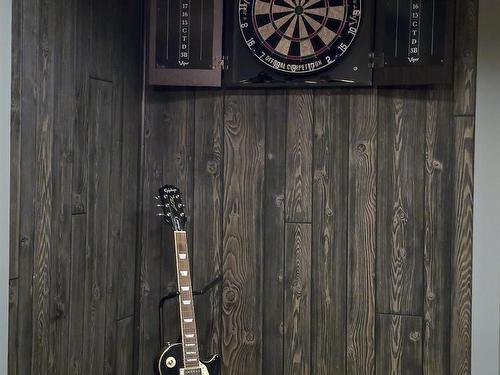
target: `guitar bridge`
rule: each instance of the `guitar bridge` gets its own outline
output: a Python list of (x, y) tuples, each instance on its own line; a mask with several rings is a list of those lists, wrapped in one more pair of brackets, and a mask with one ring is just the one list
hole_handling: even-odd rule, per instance
[(180, 375), (204, 375), (204, 374), (201, 368), (194, 368), (190, 369), (180, 369)]
[(200, 363), (200, 366), (195, 368), (184, 368), (179, 370), (179, 375), (211, 375), (208, 370), (204, 363)]

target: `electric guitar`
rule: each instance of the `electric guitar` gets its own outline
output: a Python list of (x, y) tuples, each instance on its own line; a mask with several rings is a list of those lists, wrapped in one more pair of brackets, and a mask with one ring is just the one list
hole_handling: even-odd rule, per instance
[(187, 238), (185, 229), (186, 217), (179, 189), (174, 186), (167, 185), (159, 189), (159, 195), (163, 212), (162, 216), (174, 232), (174, 240), (176, 261), (177, 283), (179, 294), (178, 298), (181, 335), (181, 342), (169, 345), (162, 350), (157, 359), (154, 366), (156, 375), (220, 375), (220, 359), (216, 354), (208, 361), (201, 361), (199, 355), (196, 325), (188, 251)]

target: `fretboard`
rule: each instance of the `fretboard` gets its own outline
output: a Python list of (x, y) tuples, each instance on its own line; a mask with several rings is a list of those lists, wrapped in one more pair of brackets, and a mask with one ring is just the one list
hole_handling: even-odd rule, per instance
[(186, 231), (174, 231), (176, 256), (177, 274), (179, 297), (179, 303), (181, 327), (182, 341), (184, 361), (184, 368), (190, 368), (199, 366), (199, 358), (197, 334), (192, 289)]

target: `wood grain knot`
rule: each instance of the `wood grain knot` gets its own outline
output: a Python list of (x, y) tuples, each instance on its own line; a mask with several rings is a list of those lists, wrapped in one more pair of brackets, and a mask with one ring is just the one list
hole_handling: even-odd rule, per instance
[(224, 288), (224, 300), (229, 303), (233, 303), (236, 301), (237, 297), (237, 295), (235, 291), (231, 289), (227, 288)]
[(60, 298), (58, 295), (55, 299), (54, 318), (54, 320), (58, 320), (64, 317), (66, 313), (66, 307), (64, 303)]
[(9, 292), (9, 305), (12, 306), (13, 306), (17, 299), (16, 296), (17, 293), (16, 292), (12, 286), (13, 285), (10, 285)]
[(360, 154), (365, 154), (367, 150), (367, 147), (365, 143), (358, 143), (356, 146), (356, 151)]
[(316, 170), (314, 174), (314, 181), (316, 182), (324, 180), (326, 176), (326, 172), (324, 168), (322, 169)]
[(332, 217), (334, 214), (332, 209), (328, 207), (325, 209), (325, 213), (327, 217)]
[(28, 237), (24, 236), (20, 238), (20, 248), (21, 250), (25, 250), (29, 247), (30, 241), (30, 239)]
[(218, 171), (218, 165), (216, 161), (212, 160), (210, 160), (209, 162), (208, 160), (206, 167), (208, 174), (213, 175), (217, 175)]
[(101, 297), (101, 292), (99, 286), (96, 284), (94, 284), (92, 289), (92, 293), (94, 300), (99, 300)]
[(62, 154), (62, 159), (67, 162), (72, 162), (73, 160), (73, 152), (71, 151), (64, 151)]
[(435, 298), (435, 294), (432, 292), (428, 292), (427, 295), (427, 300), (429, 301), (433, 301)]
[(150, 295), (150, 290), (151, 290), (150, 286), (148, 282), (144, 280), (142, 280), (141, 285), (141, 295), (144, 297), (146, 297)]
[(403, 207), (399, 206), (395, 212), (395, 218), (394, 216), (395, 222), (394, 221), (395, 226), (398, 222), (406, 223), (408, 220), (408, 214), (404, 209)]
[(282, 194), (275, 196), (275, 203), (276, 207), (281, 208), (285, 207), (284, 206), (284, 204), (285, 198), (283, 194)]
[(433, 168), (433, 169), (438, 170), (443, 170), (443, 166), (442, 162), (435, 160), (434, 160), (432, 164)]
[(85, 213), (85, 206), (79, 195), (76, 195), (74, 199), (74, 201), (72, 209), (72, 214), (74, 215), (81, 214)]
[(153, 173), (152, 174), (154, 179), (159, 179), (161, 175), (161, 169), (160, 167), (156, 165), (153, 169)]
[(421, 336), (420, 332), (416, 331), (409, 333), (409, 339), (414, 342), (416, 342), (420, 341)]
[(183, 152), (182, 150), (175, 154), (176, 165), (181, 166), (183, 165), (184, 154), (184, 150)]
[(251, 344), (255, 343), (256, 339), (256, 337), (254, 333), (252, 332), (247, 332), (246, 337), (246, 342), (250, 344)]

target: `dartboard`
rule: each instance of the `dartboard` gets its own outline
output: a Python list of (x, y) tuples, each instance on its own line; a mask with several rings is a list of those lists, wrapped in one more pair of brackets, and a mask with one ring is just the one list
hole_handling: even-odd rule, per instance
[(359, 29), (361, 18), (361, 0), (239, 0), (239, 25), (246, 44), (253, 54), (262, 62), (271, 68), (278, 71), (293, 74), (303, 74), (312, 73), (332, 66), (340, 57), (346, 53), (354, 40)]

